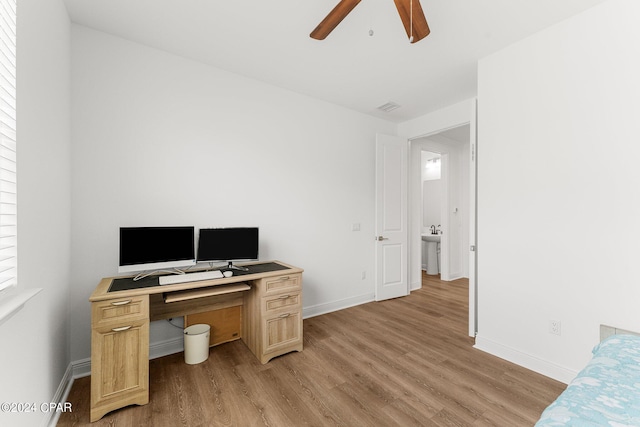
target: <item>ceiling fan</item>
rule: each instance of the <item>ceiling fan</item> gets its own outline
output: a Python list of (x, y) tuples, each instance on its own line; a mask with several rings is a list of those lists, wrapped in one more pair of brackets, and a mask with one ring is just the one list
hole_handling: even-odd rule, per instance
[[(408, 37), (411, 43), (415, 43), (420, 40), (429, 35), (430, 31), (419, 0), (394, 0), (397, 9), (406, 31)], [(337, 26), (357, 5), (362, 0), (341, 0), (334, 8), (311, 33), (310, 37), (317, 40), (324, 40)]]

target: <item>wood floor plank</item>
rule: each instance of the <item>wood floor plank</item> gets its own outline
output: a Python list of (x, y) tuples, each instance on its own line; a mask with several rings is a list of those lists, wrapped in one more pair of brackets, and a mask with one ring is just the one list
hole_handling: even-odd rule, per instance
[(74, 412), (61, 414), (59, 426), (215, 426), (377, 426), (532, 426), (544, 408), (564, 389), (565, 385), (473, 348), (473, 339), (467, 336), (468, 298), (468, 283), (465, 279), (448, 282), (441, 281), (439, 277), (423, 275), (423, 287), (402, 298), (366, 304), (304, 320), (304, 351), (278, 357), (263, 366), (240, 340), (210, 348), (209, 360), (197, 365), (185, 365), (183, 354), (179, 353), (150, 361), (150, 403), (142, 406), (130, 406), (110, 413), (94, 424), (89, 423), (90, 377), (75, 380), (68, 398)]

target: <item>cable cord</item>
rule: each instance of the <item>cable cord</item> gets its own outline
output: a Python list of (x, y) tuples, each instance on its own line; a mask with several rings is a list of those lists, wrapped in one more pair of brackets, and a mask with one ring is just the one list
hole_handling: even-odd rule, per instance
[(171, 325), (182, 330), (186, 329), (182, 326), (177, 325), (173, 323), (172, 322), (173, 318), (166, 319), (166, 321)]

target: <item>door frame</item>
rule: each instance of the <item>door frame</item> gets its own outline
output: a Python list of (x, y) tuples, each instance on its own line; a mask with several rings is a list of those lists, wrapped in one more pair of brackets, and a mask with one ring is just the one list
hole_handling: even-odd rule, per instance
[[(400, 129), (400, 133), (409, 140), (409, 154), (415, 140), (435, 135), (451, 129), (466, 125), (470, 125), (470, 151), (474, 157), (470, 161), (470, 214), (469, 245), (474, 247), (474, 251), (468, 251), (470, 259), (469, 266), (469, 336), (473, 337), (477, 334), (478, 328), (477, 303), (479, 291), (477, 273), (477, 212), (476, 208), (477, 194), (476, 172), (477, 166), (477, 102), (475, 98), (454, 105), (426, 116), (416, 121), (407, 124), (407, 129)], [(408, 221), (409, 240), (408, 253), (409, 265), (409, 277), (415, 269), (412, 239), (419, 230), (416, 231), (412, 221)], [(411, 165), (408, 169), (408, 188), (409, 194), (413, 194), (415, 184), (411, 178), (412, 170)], [(417, 202), (413, 197), (408, 197), (408, 211), (410, 216), (413, 211)], [(409, 282), (410, 291), (414, 289), (410, 280)], [(422, 267), (418, 265), (418, 270)]]

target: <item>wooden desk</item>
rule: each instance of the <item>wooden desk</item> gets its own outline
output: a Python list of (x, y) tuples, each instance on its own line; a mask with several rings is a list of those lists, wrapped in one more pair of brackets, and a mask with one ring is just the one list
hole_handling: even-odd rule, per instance
[[(302, 269), (277, 261), (243, 264), (251, 270), (226, 278), (161, 286), (151, 286), (113, 291), (115, 283), (122, 283), (121, 277), (103, 278), (90, 298), (92, 309), (91, 380), (91, 422), (97, 421), (110, 411), (134, 404), (142, 405), (149, 403), (149, 325), (150, 321), (210, 311), (242, 305), (242, 340), (253, 354), (264, 364), (272, 358), (293, 351), (302, 351)], [(277, 270), (263, 271), (266, 267), (282, 268)]]

